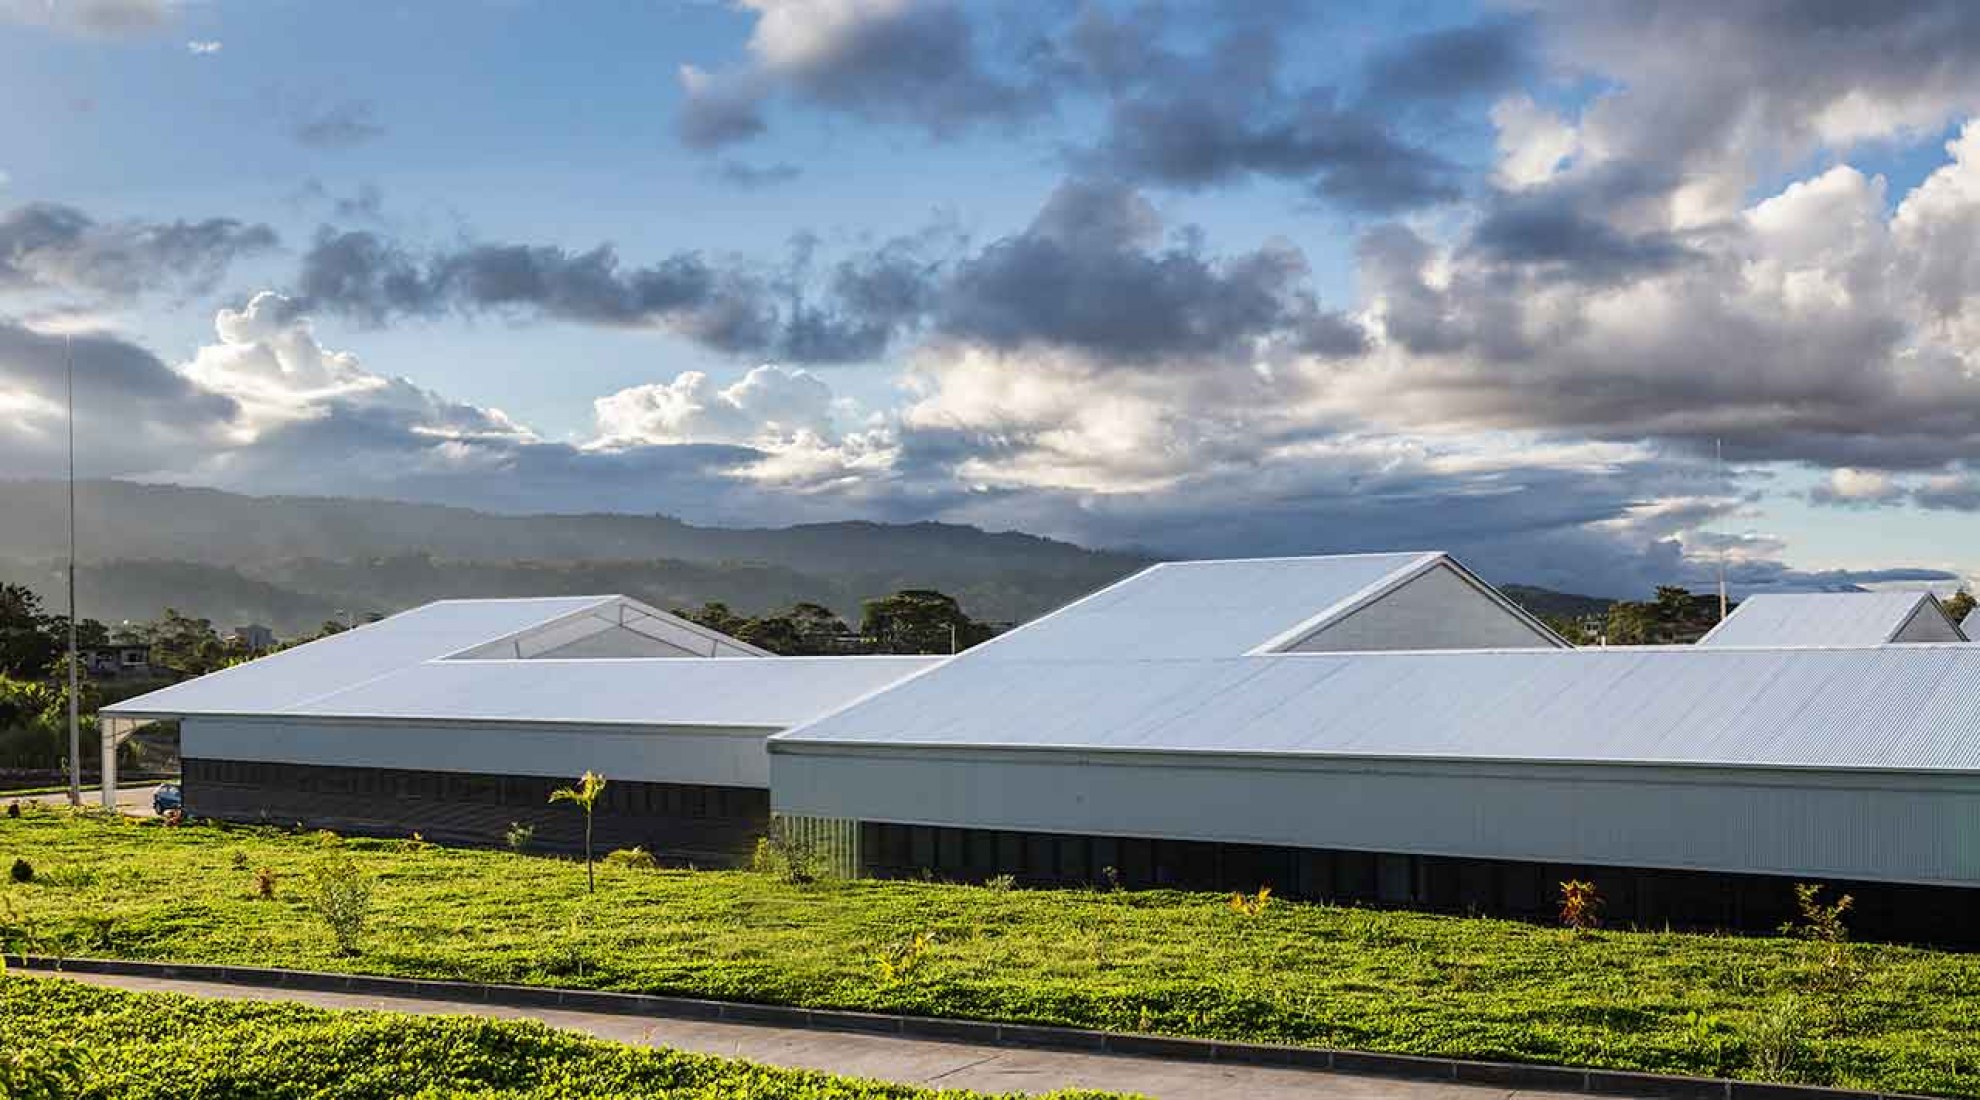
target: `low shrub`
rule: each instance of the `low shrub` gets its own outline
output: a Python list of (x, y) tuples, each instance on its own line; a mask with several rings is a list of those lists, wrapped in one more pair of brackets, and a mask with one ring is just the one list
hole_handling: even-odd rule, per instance
[(751, 870), (771, 876), (787, 884), (800, 885), (816, 882), (827, 876), (829, 860), (817, 846), (798, 834), (783, 819), (773, 819), (765, 836), (759, 838), (752, 855)]
[[(763, 1066), (696, 1053), (625, 1046), (558, 1030), (533, 1022), (312, 1009), (292, 1004), (209, 1001), (168, 994), (123, 992), (48, 978), (0, 978), (0, 1095), (15, 1100), (155, 1100), (160, 1097), (335, 1097), (339, 1100), (393, 1100), (410, 1096), (483, 1100), (584, 1100), (604, 1096), (630, 1100), (703, 1100), (710, 1097), (795, 1098), (837, 1100), (971, 1100), (972, 1095)], [(1101, 1100), (1103, 1093), (1054, 1093), (1058, 1100)]]
[(271, 899), (275, 897), (280, 874), (271, 867), (263, 866), (255, 870), (253, 876), (253, 884), (255, 896), (262, 899)]
[(604, 865), (621, 869), (648, 870), (657, 869), (658, 863), (654, 856), (644, 848), (638, 846), (627, 849), (617, 849), (607, 854), (602, 861)]
[(1601, 927), (1600, 913), (1604, 902), (1596, 886), (1591, 882), (1579, 880), (1571, 880), (1560, 883), (1561, 900), (1560, 913), (1561, 923), (1577, 935), (1582, 935)]
[(525, 852), (533, 845), (535, 834), (535, 826), (513, 821), (504, 832), (505, 843), (510, 850), (519, 853)]
[(369, 914), (372, 886), (371, 878), (347, 855), (340, 851), (322, 858), (312, 871), (313, 905), (331, 932), (339, 954), (349, 956), (359, 954), (359, 942)]
[(9, 880), (20, 885), (34, 881), (35, 876), (35, 870), (32, 864), (25, 858), (17, 858), (12, 861), (9, 871)]
[(1798, 1080), (1798, 1072), (1805, 1055), (1805, 1028), (1799, 1003), (1789, 997), (1763, 1011), (1750, 1025), (1747, 1041), (1750, 1068), (1758, 1076), (1768, 1081), (1787, 1082)]

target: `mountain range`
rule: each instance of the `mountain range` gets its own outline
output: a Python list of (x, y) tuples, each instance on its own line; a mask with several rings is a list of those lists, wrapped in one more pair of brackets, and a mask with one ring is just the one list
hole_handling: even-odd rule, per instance
[[(856, 621), (861, 600), (905, 588), (935, 588), (956, 596), (974, 618), (996, 622), (1023, 621), (1143, 566), (1151, 559), (1134, 553), (1094, 550), (1019, 532), (990, 532), (958, 524), (845, 522), (773, 528), (700, 527), (665, 515), (504, 515), (454, 507), (364, 499), (244, 495), (208, 489), (114, 481), (88, 481), (77, 485), (78, 603), (84, 616), (110, 622), (156, 619), (167, 607), (228, 626), (260, 622), (288, 635), (338, 616), (386, 613), (445, 597), (623, 593), (667, 609), (719, 600), (748, 615), (803, 601), (821, 603)], [(67, 490), (59, 481), (0, 481), (0, 580), (26, 583), (53, 608), (62, 607), (62, 564), (67, 552)], [(1538, 613), (1587, 614), (1606, 607), (1608, 600), (1516, 587), (1516, 597)]]

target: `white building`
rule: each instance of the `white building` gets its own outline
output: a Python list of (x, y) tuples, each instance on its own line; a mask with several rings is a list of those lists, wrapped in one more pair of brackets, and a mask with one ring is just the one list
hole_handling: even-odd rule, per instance
[(1861, 646), (1901, 643), (1967, 642), (1968, 637), (1949, 617), (1940, 601), (1930, 592), (1847, 592), (1843, 593), (1765, 594), (1751, 596), (1696, 644), (1712, 646)]
[[(1904, 936), (1939, 935), (1980, 921), (1980, 649), (1962, 645), (1777, 648), (1462, 649), (1468, 629), (1441, 651), (1421, 651), (1406, 630), (1379, 630), (1385, 653), (1323, 611), (1318, 631), (1293, 601), (1271, 614), (1260, 592), (1294, 592), (1332, 567), (1312, 561), (1186, 565), (1132, 579), (871, 697), (770, 739), (774, 811), (826, 822), (856, 821), (857, 849), (844, 857), (873, 873), (1012, 874), (1041, 881), (1120, 880), (1245, 888), (1267, 881), (1283, 893), (1461, 909), (1546, 913), (1564, 877), (1594, 878), (1619, 920), (1773, 927), (1790, 914), (1795, 880), (1848, 883), (1865, 926)], [(1377, 602), (1353, 613), (1398, 620)], [(1932, 913), (1924, 933), (1903, 923)]]
[(768, 824), (766, 737), (929, 666), (935, 659), (904, 657), (777, 658), (735, 639), (620, 596), (535, 599), (443, 601), (103, 709), (106, 745), (141, 722), (167, 718), (179, 721), (186, 809), (203, 816), (471, 842), (498, 841), (512, 822), (536, 827), (540, 844), (563, 847), (577, 840), (577, 814), (548, 804), (548, 793), (589, 769), (609, 777), (597, 823), (602, 845), (642, 844), (661, 854), (715, 863), (742, 854)]

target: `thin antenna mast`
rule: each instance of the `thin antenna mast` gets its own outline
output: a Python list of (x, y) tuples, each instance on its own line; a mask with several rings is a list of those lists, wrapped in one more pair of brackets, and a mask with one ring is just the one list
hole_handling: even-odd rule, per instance
[[(1728, 602), (1726, 568), (1726, 560), (1727, 550), (1725, 542), (1722, 538), (1718, 556), (1718, 596), (1720, 621), (1723, 622), (1728, 616)], [(1724, 476), (1723, 440), (1715, 440), (1718, 473), (1722, 484)]]
[(79, 715), (79, 664), (76, 585), (76, 475), (75, 448), (75, 381), (72, 337), (65, 335), (65, 358), (67, 389), (68, 476), (68, 552), (67, 575), (68, 667), (67, 711), (69, 744), (69, 797), (71, 805), (79, 808), (81, 804), (81, 745)]

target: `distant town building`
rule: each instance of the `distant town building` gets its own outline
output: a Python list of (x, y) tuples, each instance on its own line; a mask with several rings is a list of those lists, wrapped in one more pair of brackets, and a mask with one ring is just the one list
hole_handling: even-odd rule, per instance
[(261, 652), (274, 648), (277, 640), (274, 630), (258, 623), (233, 627), (231, 636), (236, 645), (251, 652)]
[(80, 666), (85, 673), (96, 679), (155, 679), (169, 674), (168, 670), (162, 670), (152, 665), (150, 645), (139, 642), (113, 642), (103, 646), (81, 648), (78, 652)]

